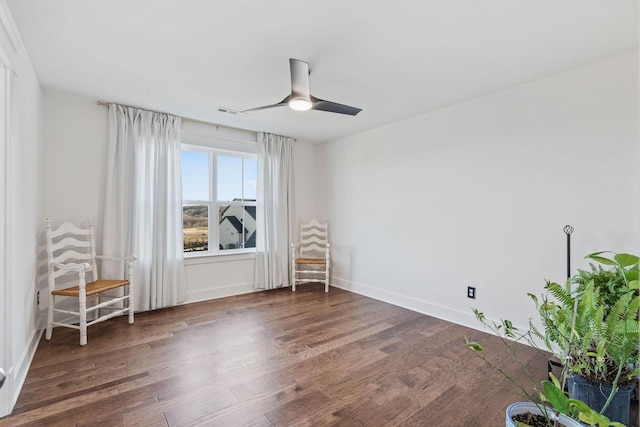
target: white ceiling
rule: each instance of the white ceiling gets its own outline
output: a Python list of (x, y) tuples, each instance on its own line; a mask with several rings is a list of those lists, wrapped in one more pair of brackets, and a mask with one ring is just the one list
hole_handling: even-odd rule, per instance
[[(173, 113), (184, 117), (238, 128), (271, 132), (310, 141), (325, 141), (366, 130), (637, 49), (638, 45), (638, 0), (627, 0), (273, 0), (6, 0), (44, 90), (65, 90), (107, 101)], [(304, 59), (310, 66), (311, 93), (317, 97), (364, 109), (355, 117), (318, 111), (297, 112), (285, 107), (254, 112), (242, 117), (217, 112), (220, 106), (241, 110), (279, 102), (290, 93), (288, 58)]]

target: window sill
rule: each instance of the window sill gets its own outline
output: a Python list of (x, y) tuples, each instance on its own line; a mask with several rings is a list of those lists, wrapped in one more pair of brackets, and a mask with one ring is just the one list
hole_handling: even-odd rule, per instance
[(184, 258), (184, 265), (192, 265), (213, 263), (224, 262), (228, 262), (246, 260), (252, 260), (256, 258), (256, 254), (255, 250), (250, 252), (242, 252), (226, 253), (194, 255), (186, 256)]

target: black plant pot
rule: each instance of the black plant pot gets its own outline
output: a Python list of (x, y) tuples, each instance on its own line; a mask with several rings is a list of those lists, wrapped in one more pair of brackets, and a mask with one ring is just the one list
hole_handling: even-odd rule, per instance
[[(570, 397), (587, 403), (593, 410), (600, 411), (604, 405), (612, 389), (612, 386), (593, 381), (587, 379), (576, 375), (571, 375), (568, 380), (568, 389)], [(619, 387), (604, 415), (608, 417), (611, 421), (617, 421), (625, 425), (629, 425), (629, 418), (631, 395), (635, 385), (632, 384)]]

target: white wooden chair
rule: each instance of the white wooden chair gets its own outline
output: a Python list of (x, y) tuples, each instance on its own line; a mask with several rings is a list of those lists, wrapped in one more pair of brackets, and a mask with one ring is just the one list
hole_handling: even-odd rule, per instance
[(329, 291), (330, 246), (328, 239), (328, 223), (313, 219), (308, 222), (301, 223), (300, 230), (300, 238), (299, 243), (291, 243), (291, 267), (292, 289), (295, 292), (297, 283), (317, 282), (324, 283), (325, 287), (325, 293)]
[[(78, 329), (80, 333), (80, 346), (87, 345), (87, 327), (123, 314), (128, 313), (128, 324), (134, 324), (134, 309), (133, 305), (134, 285), (133, 275), (135, 256), (119, 257), (97, 256), (95, 249), (95, 238), (93, 221), (89, 218), (88, 229), (80, 228), (68, 222), (64, 222), (56, 229), (52, 230), (51, 219), (46, 219), (46, 237), (49, 301), (46, 335), (47, 340), (51, 339), (53, 326), (60, 326)], [(96, 259), (107, 261), (125, 262), (128, 273), (125, 280), (99, 280)], [(78, 298), (78, 311), (56, 307), (56, 299), (59, 296)], [(104, 296), (103, 292), (120, 288), (124, 288), (121, 296)], [(54, 321), (54, 316), (57, 312), (71, 316), (59, 321)], [(91, 274), (92, 281), (86, 282), (86, 272)], [(87, 322), (87, 315), (94, 318)], [(102, 316), (102, 310), (107, 311)]]

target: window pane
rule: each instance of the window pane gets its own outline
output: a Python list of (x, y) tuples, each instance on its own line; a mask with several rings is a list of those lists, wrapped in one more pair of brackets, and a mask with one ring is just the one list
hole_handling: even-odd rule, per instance
[(244, 208), (244, 218), (243, 223), (247, 231), (244, 241), (244, 248), (256, 248), (256, 207), (255, 205), (251, 206), (245, 205)]
[(209, 200), (210, 196), (209, 185), (209, 157), (208, 153), (189, 151), (182, 151), (182, 185), (183, 199), (188, 200)]
[(256, 200), (257, 188), (257, 159), (244, 158), (244, 200)]
[(256, 235), (255, 206), (235, 205), (219, 205), (219, 234), (220, 250), (225, 250), (243, 248), (256, 248)]
[(184, 252), (204, 251), (208, 251), (208, 236), (209, 232), (208, 225), (208, 218), (209, 214), (207, 205), (183, 205), (183, 232)]
[(218, 183), (217, 181), (218, 197), (218, 201), (225, 201), (242, 200), (242, 158), (229, 156), (217, 155), (217, 173)]

